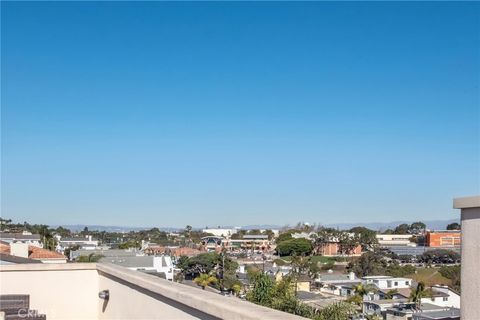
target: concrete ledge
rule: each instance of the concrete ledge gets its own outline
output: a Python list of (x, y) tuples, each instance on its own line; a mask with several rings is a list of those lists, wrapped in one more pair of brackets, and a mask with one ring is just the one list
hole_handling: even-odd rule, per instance
[(453, 208), (457, 209), (461, 209), (472, 208), (480, 207), (480, 195), (478, 196), (471, 196), (467, 197), (455, 198), (453, 201)]
[(99, 263), (97, 266), (98, 271), (117, 278), (182, 304), (218, 318), (236, 320), (275, 320), (279, 319), (290, 320), (299, 320), (304, 318), (283, 312), (261, 306), (232, 297), (226, 297), (216, 294), (165, 280), (154, 276), (131, 270), (111, 264)]
[(0, 265), (0, 272), (4, 272), (31, 271), (59, 271), (82, 270), (96, 270), (97, 268), (96, 263), (57, 263), (59, 264), (51, 263), (33, 263), (31, 264), (26, 264), (4, 265)]

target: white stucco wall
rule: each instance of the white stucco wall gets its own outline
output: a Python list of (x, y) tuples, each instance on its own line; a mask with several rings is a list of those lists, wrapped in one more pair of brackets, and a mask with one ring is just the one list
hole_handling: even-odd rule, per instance
[[(68, 270), (61, 270), (60, 265), (31, 264), (26, 265), (13, 265), (2, 267), (7, 269), (7, 271), (0, 272), (0, 294), (26, 294), (30, 295), (30, 309), (37, 310), (41, 314), (46, 314), (48, 320), (57, 320), (73, 319), (83, 320), (97, 319), (98, 291), (98, 280), (97, 271), (94, 264), (77, 264), (73, 270), (69, 264)], [(8, 268), (16, 269), (16, 271), (8, 271)], [(48, 269), (51, 265), (52, 269)]]
[(454, 200), (454, 208), (461, 209), (461, 228), (462, 232), (461, 261), (461, 320), (476, 320), (480, 319), (480, 279), (479, 275), (480, 261), (480, 196), (472, 196), (474, 197), (459, 198)]

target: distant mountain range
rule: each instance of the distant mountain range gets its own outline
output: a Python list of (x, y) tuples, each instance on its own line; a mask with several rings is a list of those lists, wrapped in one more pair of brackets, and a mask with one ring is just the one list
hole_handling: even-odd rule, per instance
[[(392, 229), (401, 224), (405, 223), (410, 224), (415, 221), (405, 221), (384, 222), (351, 223), (327, 224), (323, 226), (341, 229), (349, 229), (359, 225), (373, 230), (382, 231), (388, 229)], [(62, 227), (67, 228), (75, 232), (82, 231), (86, 227), (91, 231), (123, 232), (146, 230), (153, 228), (152, 226), (148, 227), (109, 226), (97, 225), (85, 225), (78, 224), (74, 225), (62, 225)], [(437, 220), (423, 221), (427, 226), (428, 229), (435, 230), (444, 230), (448, 224), (455, 222), (459, 223), (459, 219), (452, 219), (450, 220)], [(242, 226), (241, 229), (249, 230), (256, 229), (280, 229), (285, 226), (273, 225), (266, 225), (250, 225)], [(173, 232), (184, 229), (185, 228), (171, 227), (158, 227), (160, 231)], [(233, 228), (233, 226), (222, 226), (225, 228)], [(199, 230), (203, 228), (194, 228), (192, 229)], [(53, 227), (57, 227), (60, 225), (52, 226)]]

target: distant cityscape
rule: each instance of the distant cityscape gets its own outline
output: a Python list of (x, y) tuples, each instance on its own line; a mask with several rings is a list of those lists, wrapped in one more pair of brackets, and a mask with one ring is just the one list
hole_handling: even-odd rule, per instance
[[(277, 310), (312, 319), (327, 319), (332, 312), (342, 319), (405, 319), (428, 319), (429, 314), (441, 319), (460, 319), (460, 294), (461, 226), (458, 220), (427, 222), (372, 224), (383, 228), (378, 230), (370, 229), (361, 224), (343, 229), (338, 225), (325, 226), (299, 222), (295, 226), (253, 225), (242, 227), (216, 227), (194, 228), (188, 225), (183, 228), (137, 228), (84, 225), (50, 227), (46, 225), (20, 223), (1, 218), (0, 265), (13, 265), (37, 263), (78, 265), (83, 263), (109, 264), (200, 290), (269, 307)], [(432, 225), (440, 226), (440, 229), (430, 229)], [(41, 317), (49, 316), (36, 312)]]

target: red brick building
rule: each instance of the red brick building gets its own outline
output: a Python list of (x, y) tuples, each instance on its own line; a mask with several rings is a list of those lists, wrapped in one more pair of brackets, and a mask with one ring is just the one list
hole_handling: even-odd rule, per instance
[(461, 231), (449, 230), (445, 231), (435, 231), (427, 232), (426, 237), (426, 245), (430, 247), (440, 247), (438, 248), (447, 247), (456, 247), (461, 245)]

